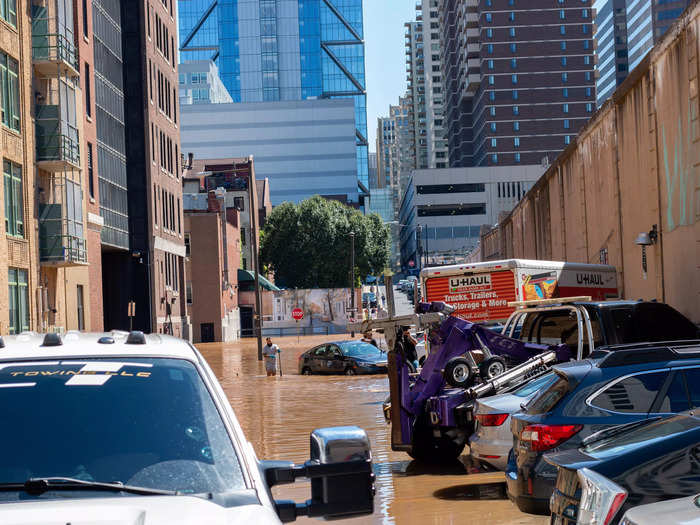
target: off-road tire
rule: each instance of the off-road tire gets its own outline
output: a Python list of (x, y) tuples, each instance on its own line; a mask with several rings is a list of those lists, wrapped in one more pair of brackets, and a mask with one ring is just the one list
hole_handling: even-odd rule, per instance
[(459, 388), (466, 388), (472, 384), (474, 377), (469, 361), (462, 357), (454, 357), (448, 361), (445, 367), (443, 376), (446, 382), (451, 386)]
[(494, 356), (483, 361), (479, 366), (479, 372), (483, 381), (488, 381), (504, 373), (507, 369), (506, 361), (502, 358), (498, 356)]

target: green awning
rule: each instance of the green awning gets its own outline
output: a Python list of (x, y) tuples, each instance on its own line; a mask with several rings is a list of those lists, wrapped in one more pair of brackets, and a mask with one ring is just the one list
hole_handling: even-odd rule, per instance
[[(248, 283), (246, 282), (254, 283), (255, 277), (254, 272), (246, 270), (238, 269), (238, 283)], [(259, 282), (260, 286), (265, 289), (271, 291), (279, 291), (281, 290), (264, 277), (258, 273)]]

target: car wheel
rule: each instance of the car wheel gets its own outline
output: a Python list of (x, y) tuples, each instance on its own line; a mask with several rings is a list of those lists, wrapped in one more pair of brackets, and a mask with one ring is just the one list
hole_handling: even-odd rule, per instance
[(460, 455), (465, 447), (465, 443), (460, 441), (456, 441), (445, 436), (435, 437), (433, 433), (433, 428), (422, 423), (417, 422), (414, 427), (413, 432), (413, 437), (411, 449), (408, 453), (414, 459), (427, 463), (450, 463), (455, 461)]
[(471, 384), (473, 377), (472, 369), (468, 360), (461, 357), (456, 357), (449, 360), (446, 365), (444, 371), (444, 378), (447, 383), (453, 387), (464, 388)]
[(353, 376), (357, 374), (353, 368), (346, 368), (345, 371), (345, 375), (349, 376)]
[(479, 366), (479, 371), (482, 379), (486, 380), (490, 380), (506, 372), (506, 363), (503, 358), (496, 356), (484, 360)]
[(310, 368), (306, 367), (304, 369), (303, 367), (301, 374), (304, 375), (312, 375), (312, 372)]

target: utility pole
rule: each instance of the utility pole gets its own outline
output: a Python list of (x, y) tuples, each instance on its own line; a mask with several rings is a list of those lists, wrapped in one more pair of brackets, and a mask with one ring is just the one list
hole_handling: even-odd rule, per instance
[(262, 313), (260, 289), (259, 276), (259, 261), (258, 246), (257, 223), (257, 215), (258, 211), (256, 195), (255, 180), (253, 169), (253, 161), (252, 156), (248, 159), (249, 167), (248, 185), (249, 201), (249, 208), (251, 239), (251, 251), (254, 274), (255, 298), (256, 304), (253, 319), (254, 329), (257, 340), (257, 351), (258, 361), (263, 361), (262, 348)]
[[(355, 287), (354, 289), (355, 280), (354, 282), (355, 276), (354, 268), (355, 262), (355, 246), (354, 242), (355, 238), (355, 234), (353, 230), (349, 233), (351, 240), (351, 281), (350, 285), (351, 297), (351, 306), (352, 314), (356, 320), (355, 297)], [(355, 336), (354, 328), (351, 332), (351, 338)]]

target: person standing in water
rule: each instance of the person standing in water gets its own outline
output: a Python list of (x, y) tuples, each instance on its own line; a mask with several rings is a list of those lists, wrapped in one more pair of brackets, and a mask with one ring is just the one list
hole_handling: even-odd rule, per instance
[(266, 340), (266, 344), (262, 350), (267, 377), (275, 376), (277, 369), (277, 359), (281, 352), (280, 348), (275, 344), (273, 344), (271, 338), (267, 337)]

